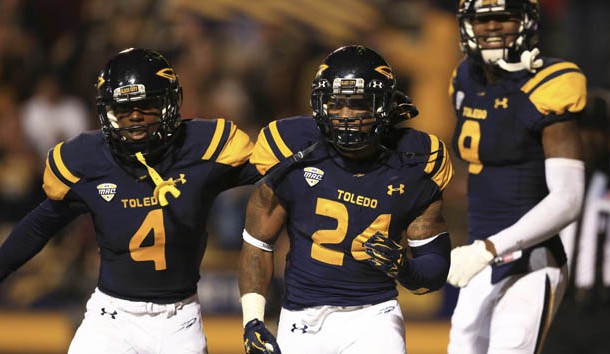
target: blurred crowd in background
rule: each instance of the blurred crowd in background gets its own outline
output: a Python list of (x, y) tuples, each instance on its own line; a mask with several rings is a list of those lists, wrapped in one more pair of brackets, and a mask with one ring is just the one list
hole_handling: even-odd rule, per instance
[[(104, 62), (119, 51), (129, 47), (146, 47), (163, 53), (174, 66), (184, 91), (181, 113), (184, 118), (226, 118), (234, 121), (254, 139), (262, 126), (275, 119), (310, 113), (309, 100), (311, 79), (324, 56), (337, 47), (348, 44), (363, 44), (381, 53), (398, 73), (399, 87), (413, 98), (421, 113), (410, 125), (435, 134), (449, 144), (455, 120), (447, 92), (451, 72), (461, 58), (455, 14), (457, 0), (128, 0), (1, 0), (0, 5), (0, 241), (4, 239), (15, 224), (44, 198), (41, 178), (47, 151), (54, 145), (85, 130), (98, 129), (94, 84)], [(88, 216), (82, 216), (47, 245), (44, 251), (0, 285), (0, 309), (45, 309), (74, 310), (78, 317), (96, 282), (98, 257), (94, 231)], [(541, 0), (541, 50), (544, 55), (561, 57), (575, 62), (585, 71), (590, 87), (610, 89), (610, 3), (605, 0)], [(250, 189), (245, 187), (224, 193), (217, 201), (209, 230), (211, 237), (202, 268), (201, 293), (204, 311), (239, 312), (237, 285), (234, 277), (243, 224), (243, 208)], [(455, 159), (457, 174), (446, 193), (446, 215), (454, 245), (465, 242), (465, 167)], [(435, 318), (447, 316), (451, 289), (434, 296), (432, 306), (422, 305), (424, 312), (412, 312), (414, 317)], [(282, 274), (279, 268), (275, 275), (280, 283)], [(404, 304), (406, 312), (415, 307)]]

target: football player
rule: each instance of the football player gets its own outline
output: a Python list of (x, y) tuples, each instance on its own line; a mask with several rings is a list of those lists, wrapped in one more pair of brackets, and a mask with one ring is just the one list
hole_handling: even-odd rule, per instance
[(177, 75), (167, 60), (159, 53), (150, 50), (133, 48), (121, 52), (109, 60), (99, 75), (97, 85), (97, 108), (102, 130), (84, 133), (57, 145), (48, 152), (43, 188), (48, 198), (20, 222), (0, 249), (0, 280), (4, 278), (39, 252), (53, 235), (81, 213), (90, 212), (94, 222), (101, 261), (97, 286), (87, 304), (87, 311), (69, 347), (69, 354), (160, 353), (207, 353), (206, 340), (203, 334), (197, 291), (200, 264), (206, 247), (207, 235), (204, 230), (209, 209), (215, 197), (222, 191), (235, 186), (254, 182), (260, 175), (248, 161), (253, 145), (248, 136), (231, 122), (223, 119), (209, 120), (182, 120), (179, 113), (182, 95)]
[[(454, 173), (445, 145), (435, 136), (405, 127), (406, 119), (416, 116), (417, 110), (408, 97), (397, 91), (393, 70), (381, 56), (369, 48), (353, 45), (340, 48), (328, 55), (319, 67), (312, 84), (311, 101), (313, 116), (292, 117), (272, 122), (260, 132), (250, 160), (265, 177), (255, 190), (248, 203), (239, 268), (239, 281), (243, 314), (245, 348), (248, 353), (311, 353), (405, 353), (405, 332), (403, 316), (397, 300), (397, 282), (414, 293), (423, 294), (442, 288), (449, 268), (450, 242), (442, 212), (442, 194)], [(276, 340), (264, 323), (266, 296), (272, 275), (274, 244), (284, 225), (288, 232), (290, 245), (285, 272), (285, 289)], [(407, 257), (407, 248), (413, 256)]]
[(549, 325), (563, 296), (567, 280), (566, 258), (558, 232), (577, 218), (580, 213), (584, 190), (584, 165), (575, 117), (584, 107), (586, 99), (586, 79), (576, 64), (559, 59), (541, 56), (536, 46), (539, 10), (538, 0), (461, 0), (458, 15), (461, 46), (467, 56), (454, 72), (449, 91), (458, 117), (452, 143), (458, 156), (468, 163), (468, 244), (452, 250), (448, 282), (461, 289), (453, 316), (448, 350), (450, 354), (517, 353), (538, 353)]

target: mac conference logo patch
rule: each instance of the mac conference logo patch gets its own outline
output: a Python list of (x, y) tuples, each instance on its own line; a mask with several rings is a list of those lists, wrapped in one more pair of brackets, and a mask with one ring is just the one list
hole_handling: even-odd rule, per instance
[(98, 193), (105, 201), (109, 202), (113, 199), (116, 194), (117, 185), (112, 183), (102, 183), (97, 186)]
[(314, 167), (306, 167), (303, 169), (304, 173), (304, 177), (309, 186), (312, 187), (319, 183), (323, 177), (324, 173), (324, 171)]

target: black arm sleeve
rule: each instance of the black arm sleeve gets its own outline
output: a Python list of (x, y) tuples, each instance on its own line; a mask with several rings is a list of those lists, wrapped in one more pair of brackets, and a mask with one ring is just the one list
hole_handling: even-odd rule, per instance
[(6, 240), (0, 247), (0, 281), (4, 280), (7, 276), (17, 269), (37, 254), (45, 246), (52, 236), (53, 236), (80, 214), (82, 210), (70, 207), (69, 203), (47, 199), (34, 209), (19, 222), (12, 231)]
[(442, 233), (431, 242), (422, 246), (411, 248), (413, 255), (413, 259), (407, 259), (403, 268), (399, 273), (397, 279), (402, 286), (417, 294), (425, 294), (439, 289), (445, 285), (449, 270), (451, 246), (450, 239), (448, 233)]

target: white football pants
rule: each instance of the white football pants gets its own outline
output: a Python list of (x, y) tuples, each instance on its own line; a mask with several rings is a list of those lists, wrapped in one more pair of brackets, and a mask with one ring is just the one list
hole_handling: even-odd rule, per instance
[(404, 322), (400, 306), (396, 300), (391, 300), (376, 305), (354, 306), (347, 307), (339, 306), (322, 306), (295, 311), (282, 308), (278, 326), (278, 343), (283, 354), (359, 354), (368, 353), (405, 354), (405, 331)]
[(491, 281), (491, 266), (487, 267), (472, 279), (468, 285), (460, 290), (456, 307), (451, 320), (450, 340), (448, 348), (448, 354), (531, 354), (538, 353), (565, 291), (568, 281), (567, 268), (565, 264), (562, 268), (544, 267), (529, 273), (511, 276), (492, 286)]
[(145, 302), (137, 302), (114, 298), (96, 289), (87, 303), (85, 316), (70, 345), (68, 354), (207, 354), (206, 340), (203, 332), (200, 308), (196, 295), (177, 303), (165, 305)]

